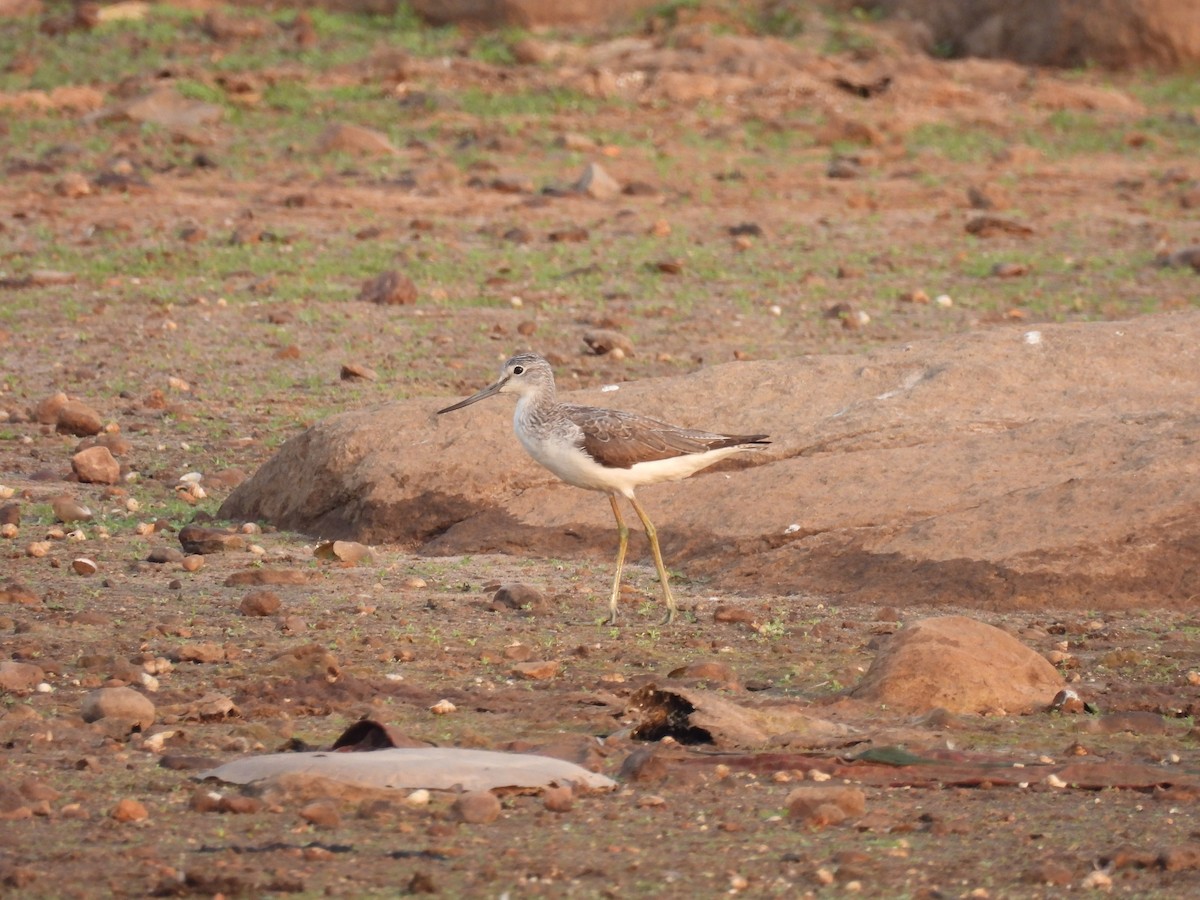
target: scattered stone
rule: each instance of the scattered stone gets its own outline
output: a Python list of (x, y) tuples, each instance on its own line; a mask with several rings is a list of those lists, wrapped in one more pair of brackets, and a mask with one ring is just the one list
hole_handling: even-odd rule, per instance
[(172, 547), (164, 546), (158, 546), (151, 549), (147, 557), (147, 562), (158, 564), (162, 564), (182, 562), (185, 558), (182, 551)]
[(410, 278), (393, 269), (363, 282), (357, 300), (383, 305), (413, 305), (418, 297), (418, 292), (415, 284)]
[(25, 586), (15, 581), (11, 581), (4, 587), (0, 589), (0, 603), (6, 603), (26, 605), (34, 605), (41, 602), (40, 598)]
[(450, 701), (446, 699), (442, 699), (429, 707), (429, 711), (435, 715), (448, 715), (457, 711), (457, 707)]
[(374, 562), (374, 555), (370, 548), (363, 544), (355, 541), (329, 541), (319, 544), (314, 550), (314, 556), (319, 559), (336, 560), (351, 566), (364, 562), (369, 564)]
[(340, 379), (346, 381), (374, 381), (378, 380), (378, 373), (374, 370), (364, 365), (353, 363), (346, 363), (341, 366), (340, 373)]
[(573, 189), (594, 199), (605, 200), (618, 196), (621, 192), (621, 185), (602, 167), (596, 163), (589, 163), (577, 181), (573, 184)]
[(317, 139), (316, 150), (321, 154), (340, 152), (364, 156), (396, 156), (401, 153), (383, 133), (373, 129), (345, 123), (333, 123), (326, 128)]
[(250, 617), (263, 617), (275, 615), (281, 609), (281, 598), (272, 591), (258, 591), (247, 596), (240, 602), (239, 609), (242, 615)]
[(224, 648), (214, 642), (207, 641), (183, 643), (175, 651), (172, 657), (176, 662), (189, 662), (199, 664), (210, 664), (224, 661), (227, 657)]
[(1034, 232), (1032, 228), (1010, 220), (988, 215), (981, 215), (973, 218), (966, 224), (965, 229), (968, 233), (980, 238), (987, 238), (1003, 235), (1024, 237), (1032, 235)]
[(495, 821), (500, 816), (501, 806), (499, 799), (489, 791), (471, 791), (460, 794), (451, 806), (450, 813), (453, 818), (468, 824), (489, 824)]
[(1025, 276), (1029, 271), (1029, 267), (1024, 264), (1012, 262), (997, 262), (992, 266), (991, 273), (992, 277), (1005, 278), (1011, 278)]
[(712, 620), (716, 623), (754, 625), (758, 617), (751, 610), (743, 606), (735, 606), (720, 604), (715, 608)]
[(848, 786), (815, 786), (805, 785), (790, 792), (786, 801), (789, 817), (801, 820), (815, 827), (840, 824), (848, 818), (859, 818), (865, 813), (865, 794), (861, 789)]
[(585, 242), (589, 239), (590, 235), (588, 230), (581, 226), (568, 226), (568, 227), (550, 232), (547, 239), (552, 243), (580, 243)]
[(72, 560), (72, 569), (79, 575), (87, 577), (96, 574), (98, 570), (97, 564), (91, 559), (84, 557), (80, 557)]
[(723, 662), (712, 660), (703, 660), (693, 662), (670, 671), (668, 677), (675, 679), (709, 682), (727, 689), (736, 689), (739, 685), (738, 679), (731, 666)]
[(332, 829), (340, 827), (341, 823), (341, 815), (335, 803), (329, 800), (319, 800), (306, 805), (299, 810), (299, 815), (306, 821), (321, 828)]
[(81, 401), (69, 400), (58, 409), (56, 420), (56, 430), (61, 433), (84, 437), (95, 435), (103, 431), (104, 423), (98, 412)]
[(308, 575), (303, 571), (292, 569), (252, 569), (233, 573), (225, 579), (224, 586), (229, 587), (260, 585), (300, 585), (308, 583)]
[(0, 538), (9, 539), (15, 539), (19, 534), (19, 527), (14, 524), (5, 522), (7, 523), (0, 524)]
[(93, 514), (89, 507), (83, 505), (69, 495), (59, 495), (51, 499), (50, 504), (57, 521), (64, 523), (69, 523), (77, 521), (86, 521), (91, 519)]
[(82, 439), (76, 448), (76, 452), (99, 446), (106, 447), (114, 457), (120, 457), (128, 454), (132, 449), (132, 444), (120, 434), (115, 432), (106, 432), (101, 434)]
[(79, 172), (67, 172), (55, 185), (56, 193), (69, 199), (76, 199), (92, 194), (92, 187), (88, 179)]
[(543, 594), (535, 588), (521, 583), (507, 583), (500, 586), (493, 595), (489, 608), (497, 611), (508, 610), (526, 611), (534, 615), (543, 613), (546, 609), (546, 602)]
[(33, 664), (8, 660), (2, 660), (0, 664), (0, 691), (5, 692), (22, 694), (32, 692), (45, 678), (45, 672), (38, 666)]
[[(634, 352), (633, 342), (625, 335), (618, 331), (607, 329), (593, 329), (584, 333), (582, 340), (594, 354), (601, 355), (612, 354), (621, 358), (632, 356)], [(619, 350), (619, 355), (613, 352)]]
[(106, 446), (95, 446), (78, 452), (72, 458), (72, 468), (79, 480), (84, 483), (115, 484), (120, 481), (120, 465)]
[(245, 541), (240, 535), (225, 529), (209, 528), (194, 524), (189, 524), (180, 530), (178, 537), (184, 553), (200, 555), (245, 550)]
[(38, 541), (28, 544), (25, 551), (26, 555), (32, 558), (43, 558), (51, 551), (51, 543), (48, 541)]
[(543, 805), (549, 812), (564, 813), (569, 812), (573, 808), (574, 796), (572, 788), (568, 785), (548, 787), (543, 793)]
[(0, 507), (0, 525), (9, 525), (18, 526), (21, 520), (20, 503), (6, 503)]
[(335, 683), (342, 675), (337, 659), (327, 648), (315, 643), (282, 652), (272, 657), (265, 670), (271, 674), (296, 678), (322, 678), (328, 683)]
[(557, 675), (561, 667), (560, 663), (554, 660), (544, 661), (531, 661), (514, 664), (510, 670), (513, 676), (529, 680), (550, 680)]
[(1046, 660), (1005, 631), (963, 616), (944, 616), (920, 620), (896, 632), (878, 654), (861, 682), (851, 692), (851, 697), (901, 708), (925, 710), (939, 706), (956, 713), (1007, 714), (1045, 708), (1064, 685), (1061, 674)]
[(81, 708), (81, 716), (85, 722), (94, 722), (103, 719), (110, 719), (125, 723), (140, 730), (150, 727), (155, 722), (156, 712), (154, 704), (140, 692), (128, 687), (99, 688), (85, 696)]
[(856, 156), (839, 154), (834, 156), (830, 161), (827, 167), (826, 174), (829, 179), (846, 180), (855, 179), (861, 177), (864, 171), (864, 167), (860, 158)]
[(59, 412), (70, 401), (65, 393), (58, 392), (39, 401), (30, 411), (31, 417), (40, 424), (49, 425), (57, 424)]
[(128, 798), (122, 798), (109, 813), (111, 819), (121, 823), (130, 823), (143, 821), (149, 818), (149, 813), (145, 805), (136, 799)]

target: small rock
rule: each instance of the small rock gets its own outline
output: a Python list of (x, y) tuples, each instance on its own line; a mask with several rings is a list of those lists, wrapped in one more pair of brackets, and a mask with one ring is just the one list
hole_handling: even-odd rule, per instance
[(104, 429), (104, 423), (98, 412), (82, 402), (75, 400), (69, 400), (58, 409), (56, 420), (56, 430), (61, 433), (84, 437), (99, 434)]
[(305, 572), (294, 569), (252, 569), (233, 573), (227, 577), (223, 583), (227, 587), (262, 585), (302, 585), (308, 583), (308, 576)]
[(573, 186), (573, 189), (594, 199), (605, 200), (618, 196), (621, 192), (621, 185), (602, 167), (595, 163), (590, 163)]
[(201, 555), (193, 554), (184, 557), (180, 563), (181, 567), (186, 571), (191, 572), (195, 572), (204, 566), (204, 557)]
[(69, 199), (76, 199), (92, 194), (92, 186), (85, 176), (77, 172), (67, 172), (55, 186), (56, 193)]
[(594, 354), (599, 355), (611, 354), (614, 350), (622, 351), (623, 356), (631, 356), (635, 353), (632, 341), (625, 335), (615, 330), (603, 329), (593, 329), (584, 333), (582, 340)]
[(338, 808), (331, 800), (319, 800), (306, 805), (299, 810), (299, 814), (305, 821), (322, 828), (332, 829), (341, 826), (341, 818)]
[(149, 818), (149, 813), (145, 805), (136, 799), (128, 798), (123, 798), (116, 805), (109, 814), (112, 819), (118, 822), (125, 823), (140, 822)]
[(450, 812), (453, 817), (460, 821), (470, 824), (489, 824), (493, 822), (499, 817), (501, 810), (501, 804), (497, 797), (489, 791), (470, 791), (459, 795), (452, 805)]
[(993, 185), (981, 184), (968, 187), (967, 194), (967, 200), (971, 207), (978, 210), (998, 210), (1006, 208), (1009, 204), (1009, 199), (1003, 191)]
[(355, 363), (346, 363), (341, 366), (340, 373), (340, 379), (346, 381), (357, 381), (361, 380), (372, 381), (378, 380), (378, 373), (374, 370), (366, 366)]
[(320, 559), (338, 560), (347, 565), (356, 565), (362, 562), (370, 563), (374, 562), (374, 557), (370, 548), (361, 543), (353, 541), (328, 541), (318, 545), (314, 550), (314, 556)]
[(120, 465), (106, 446), (94, 446), (76, 453), (72, 458), (72, 468), (79, 480), (86, 483), (115, 484), (120, 481)]
[(536, 615), (545, 611), (546, 605), (545, 599), (541, 592), (531, 586), (520, 583), (507, 583), (500, 586), (496, 591), (491, 599), (490, 608), (497, 611), (509, 609), (514, 610), (524, 610)]
[(162, 564), (180, 562), (185, 558), (183, 552), (173, 547), (159, 546), (151, 549), (147, 557), (147, 562), (158, 564)]
[(51, 543), (48, 541), (39, 541), (37, 542), (32, 542), (27, 546), (25, 551), (26, 555), (32, 558), (43, 558), (51, 551)]
[(513, 665), (510, 671), (513, 676), (529, 680), (548, 680), (554, 678), (558, 673), (561, 667), (559, 662), (554, 660), (544, 661), (534, 661), (523, 662)]
[(0, 526), (0, 538), (9, 539), (13, 539), (17, 537), (19, 533), (19, 529), (18, 526), (11, 523), (5, 523)]
[(383, 305), (410, 305), (415, 303), (418, 297), (418, 292), (413, 280), (393, 269), (363, 282), (357, 300)]
[(222, 552), (244, 550), (245, 542), (241, 536), (224, 529), (208, 528), (194, 524), (189, 524), (180, 530), (178, 537), (185, 553), (202, 555)]
[(738, 685), (738, 679), (731, 666), (723, 662), (712, 660), (700, 660), (677, 668), (669, 672), (669, 677), (676, 679), (701, 680), (730, 689), (735, 689)]
[(574, 796), (571, 786), (555, 786), (545, 789), (543, 796), (543, 806), (549, 811), (559, 813), (569, 812), (573, 807)]
[(93, 722), (102, 719), (113, 719), (141, 729), (147, 728), (154, 723), (156, 715), (154, 704), (140, 692), (128, 687), (99, 688), (85, 696), (81, 708), (81, 716), (85, 722)]
[(1014, 221), (986, 215), (981, 215), (971, 219), (964, 228), (968, 233), (981, 238), (987, 238), (999, 235), (1028, 236), (1034, 234), (1033, 229)]
[(547, 237), (551, 243), (580, 243), (585, 242), (589, 239), (590, 235), (588, 230), (581, 226), (568, 226), (568, 227), (550, 232)]
[(250, 617), (262, 617), (274, 615), (281, 609), (281, 600), (278, 595), (271, 591), (258, 591), (247, 596), (240, 602), (239, 609), (242, 615)]
[(77, 574), (85, 577), (93, 575), (98, 571), (98, 565), (92, 560), (85, 557), (81, 557), (72, 560), (72, 568)]
[(376, 130), (346, 123), (333, 123), (326, 128), (318, 138), (316, 148), (318, 153), (325, 154), (340, 152), (365, 156), (397, 156), (400, 152), (385, 134)]
[(20, 503), (6, 503), (0, 507), (0, 525), (9, 525), (18, 526), (21, 520)]
[(860, 159), (855, 156), (837, 155), (828, 163), (826, 174), (828, 178), (845, 180), (858, 178), (863, 174), (864, 168)]
[(720, 604), (715, 609), (713, 615), (713, 621), (717, 623), (753, 625), (757, 618), (752, 611), (745, 607)]
[(429, 707), (429, 711), (435, 715), (447, 715), (457, 711), (457, 707), (450, 701), (446, 699), (442, 699)]
[(90, 520), (94, 514), (87, 506), (83, 505), (70, 496), (63, 494), (51, 499), (50, 504), (57, 521), (64, 523)]
[(1025, 276), (1029, 270), (1028, 266), (1020, 263), (1010, 262), (997, 262), (992, 266), (991, 273), (993, 277), (1004, 278), (1010, 278)]
[(31, 417), (40, 424), (52, 425), (57, 423), (60, 410), (68, 403), (69, 399), (65, 393), (59, 392), (39, 401), (30, 411)]
[(9, 603), (27, 605), (33, 605), (42, 602), (33, 592), (23, 585), (15, 581), (11, 581), (4, 587), (0, 589), (0, 603)]
[(6, 660), (2, 660), (0, 664), (0, 692), (18, 693), (22, 694), (32, 692), (45, 678), (45, 673), (39, 666), (28, 663)]
[(819, 826), (837, 824), (850, 817), (860, 817), (864, 814), (866, 801), (865, 794), (861, 789), (847, 786), (806, 786), (795, 789), (789, 793), (786, 801), (789, 817), (803, 820), (810, 824)]
[(225, 650), (218, 644), (208, 641), (183, 643), (175, 651), (173, 658), (179, 662), (190, 662), (200, 664), (210, 664), (224, 661), (226, 657)]

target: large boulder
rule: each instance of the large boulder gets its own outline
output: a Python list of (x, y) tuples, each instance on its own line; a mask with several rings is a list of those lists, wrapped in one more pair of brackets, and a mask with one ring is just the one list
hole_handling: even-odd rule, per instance
[[(630, 409), (686, 425), (739, 433), (770, 432), (771, 448), (730, 460), (680, 483), (655, 485), (639, 491), (672, 565), (710, 579), (714, 588), (782, 593), (800, 591), (890, 603), (920, 601), (1011, 607), (1106, 607), (1181, 602), (1200, 594), (1200, 479), (1195, 477), (1200, 387), (1200, 311), (1115, 322), (1051, 325), (1034, 330), (1000, 328), (853, 354), (727, 364), (682, 377), (621, 384), (619, 391), (569, 391), (570, 401)], [(448, 398), (406, 401), (334, 416), (293, 439), (227, 498), (222, 517), (259, 520), (324, 538), (397, 543), (440, 555), (499, 551), (537, 556), (611, 556), (617, 540), (609, 506), (601, 497), (563, 484), (524, 455), (511, 431), (512, 399), (504, 395), (443, 417), (433, 414)], [(645, 541), (635, 533), (631, 559), (645, 553)]]
[(955, 56), (974, 56), (1011, 59), (1025, 64), (1068, 67), (1095, 65), (1115, 69), (1142, 67), (1182, 68), (1200, 65), (1200, 14), (1194, 0), (879, 0), (874, 4), (900, 19), (914, 23), (923, 33), (928, 49), (940, 48)]
[(1001, 714), (1027, 712), (1048, 706), (1065, 681), (1050, 663), (1011, 635), (990, 625), (960, 615), (919, 620), (896, 633), (878, 654), (861, 682), (852, 690), (851, 697), (900, 709), (919, 711), (940, 708), (957, 713)]

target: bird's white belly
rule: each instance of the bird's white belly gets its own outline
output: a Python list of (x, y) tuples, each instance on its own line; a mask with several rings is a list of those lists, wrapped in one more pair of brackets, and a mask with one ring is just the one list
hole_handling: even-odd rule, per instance
[(530, 456), (565, 482), (578, 487), (629, 496), (637, 486), (683, 479), (723, 458), (749, 448), (731, 447), (712, 451), (638, 463), (629, 468), (610, 468), (599, 464), (581, 449), (566, 443), (532, 440), (520, 429), (516, 429), (517, 437)]

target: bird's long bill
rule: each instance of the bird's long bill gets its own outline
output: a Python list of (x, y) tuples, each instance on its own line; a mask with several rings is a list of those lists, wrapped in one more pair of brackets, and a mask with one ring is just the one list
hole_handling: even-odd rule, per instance
[(508, 379), (503, 377), (502, 379), (467, 398), (443, 409), (439, 410), (437, 414), (439, 415), (460, 409), (497, 394)]

